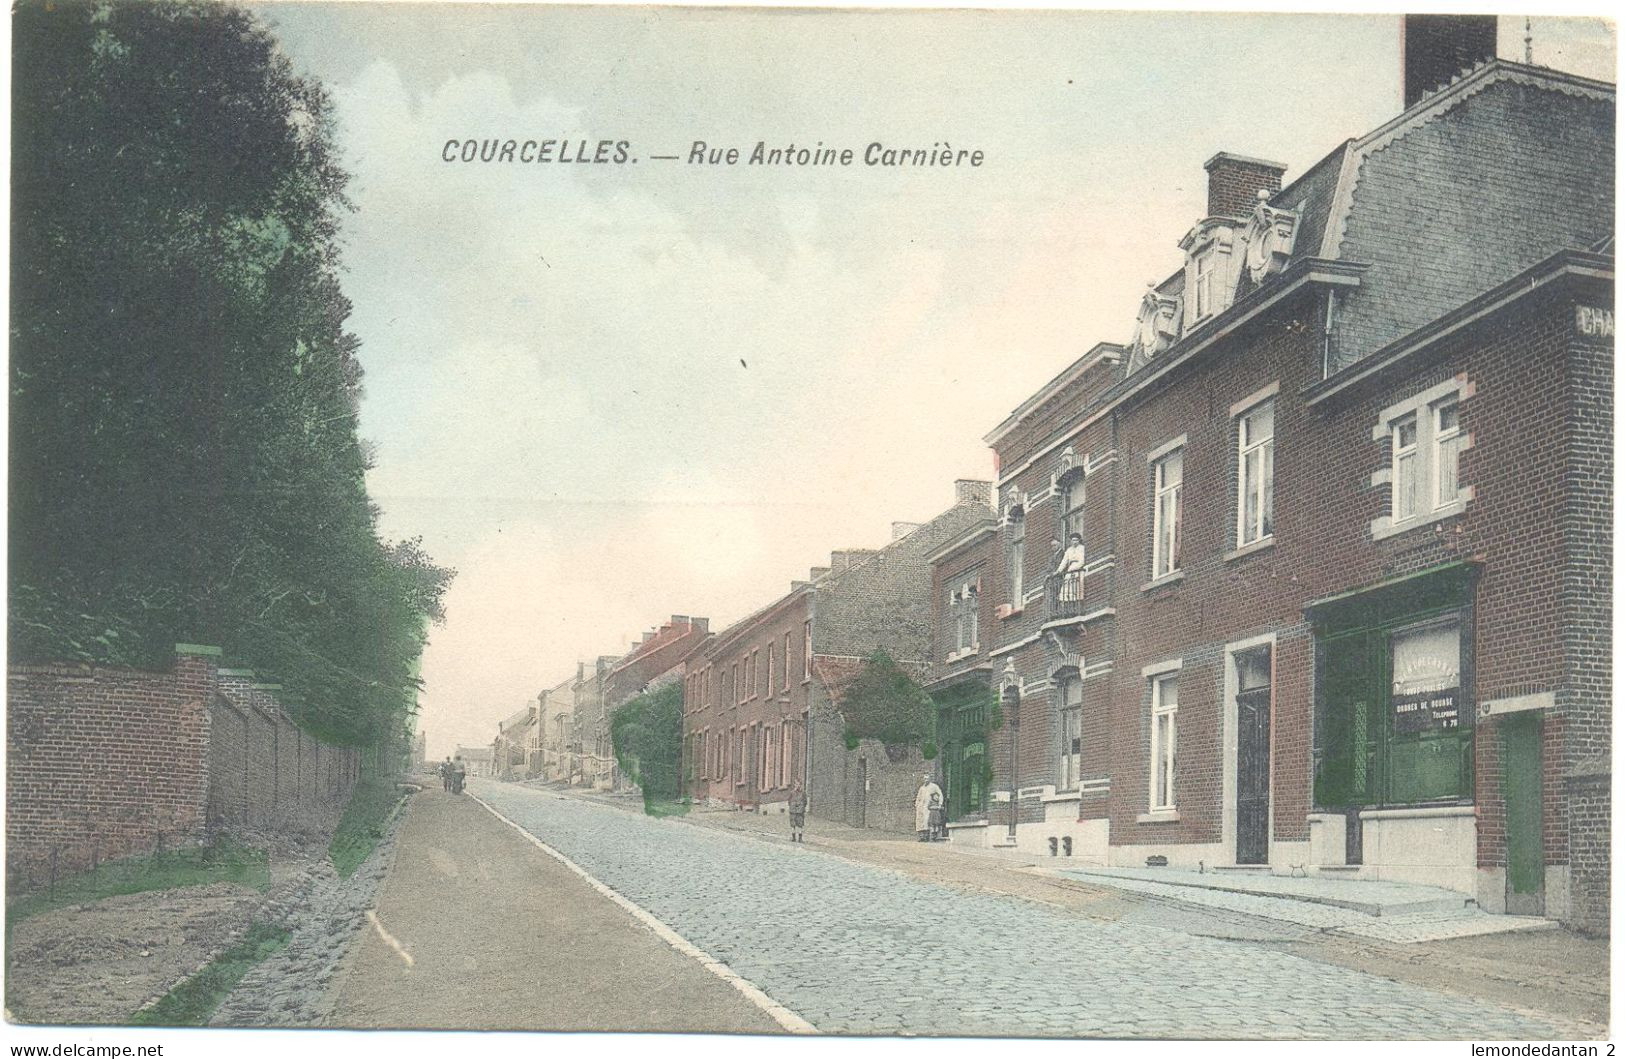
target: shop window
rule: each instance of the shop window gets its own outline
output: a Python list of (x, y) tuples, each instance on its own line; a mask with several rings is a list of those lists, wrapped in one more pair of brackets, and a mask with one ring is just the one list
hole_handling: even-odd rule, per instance
[(1462, 623), (1458, 615), (1450, 614), (1420, 622), (1353, 631), (1324, 639), (1320, 645), (1318, 703), (1315, 736), (1315, 802), (1327, 808), (1403, 806), (1473, 799), (1473, 715), (1464, 697)]

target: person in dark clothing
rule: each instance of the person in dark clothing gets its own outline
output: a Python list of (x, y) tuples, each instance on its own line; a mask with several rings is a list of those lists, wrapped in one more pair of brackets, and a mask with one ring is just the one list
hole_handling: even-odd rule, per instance
[(806, 794), (799, 782), (793, 787), (789, 802), (789, 807), (791, 835), (791, 842), (802, 842), (808, 801)]

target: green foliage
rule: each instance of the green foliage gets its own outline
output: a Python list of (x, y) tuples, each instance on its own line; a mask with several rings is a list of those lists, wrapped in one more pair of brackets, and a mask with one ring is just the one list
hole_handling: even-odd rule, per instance
[(938, 756), (939, 748), (934, 741), (926, 740), (922, 747), (922, 755), (925, 760), (933, 760)]
[(286, 928), (262, 922), (252, 925), (241, 939), (200, 970), (174, 987), (152, 1006), (132, 1015), (129, 1024), (139, 1026), (203, 1026), (214, 1013), (224, 999), (249, 970), (284, 947), (291, 934)]
[(330, 844), (330, 858), (340, 878), (347, 878), (366, 860), (382, 837), (387, 823), (405, 796), (392, 779), (364, 775), (356, 784)]
[(154, 668), (166, 666), (176, 641), (217, 644), (229, 660), (283, 683), (304, 727), (330, 741), (362, 746), (398, 737), (418, 686), (413, 667), (453, 572), (434, 566), (416, 541), (382, 542), (363, 479), (370, 460), (355, 430), (362, 383), (355, 337), (343, 329), (350, 307), (339, 287), (337, 234), (346, 177), (335, 162), (330, 107), (321, 85), (296, 76), (254, 13), (197, 0), (134, 0), (122, 3), (26, 0), (14, 12), (9, 651), (18, 660), (75, 659)]
[(667, 815), (681, 811), (682, 791), (679, 774), (682, 745), (682, 685), (673, 683), (634, 697), (616, 709), (611, 716), (611, 735), (615, 756), (623, 772), (642, 789), (646, 812), (652, 815)]
[(856, 750), (859, 746), (862, 738), (850, 727), (844, 727), (842, 737), (843, 743), (847, 750)]
[(919, 746), (933, 731), (934, 709), (931, 699), (915, 680), (884, 651), (879, 651), (867, 658), (843, 690), (840, 706), (849, 739), (873, 738), (889, 746)]
[(96, 901), (106, 897), (226, 882), (266, 891), (270, 882), (266, 851), (224, 841), (211, 845), (187, 847), (104, 863), (94, 870), (60, 879), (51, 890), (21, 895), (6, 906), (6, 930), (29, 917), (62, 907)]

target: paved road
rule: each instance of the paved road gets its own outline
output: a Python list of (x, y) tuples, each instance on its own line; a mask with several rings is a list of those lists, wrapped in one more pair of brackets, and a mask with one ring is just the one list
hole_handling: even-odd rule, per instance
[(809, 850), (667, 820), (528, 788), (483, 781), (472, 789), (503, 813), (826, 1033), (853, 1033), (1148, 1038), (1549, 1039), (1563, 1036), (1561, 1029), (1509, 1010), (1254, 946), (1195, 936), (1145, 919), (1106, 923), (1019, 899), (955, 891), (895, 872)]
[(779, 1025), (728, 984), (667, 944), (645, 925), (470, 798), (430, 790), (412, 797), (375, 910), (379, 931), (369, 920), (348, 956), (337, 984), (331, 1026), (364, 1028), (776, 1032)]

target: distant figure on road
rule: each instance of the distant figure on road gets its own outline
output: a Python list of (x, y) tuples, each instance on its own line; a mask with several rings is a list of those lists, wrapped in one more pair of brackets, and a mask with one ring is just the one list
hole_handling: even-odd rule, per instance
[(807, 795), (798, 781), (792, 789), (788, 804), (790, 818), (791, 838), (792, 842), (802, 842), (808, 801)]
[(466, 773), (466, 767), (459, 755), (453, 761), (451, 767), (451, 784), (450, 789), (452, 793), (462, 794)]
[(437, 766), (437, 770), (440, 774), (443, 781), (443, 790), (450, 793), (452, 785), (452, 776), (453, 768), (451, 756), (448, 755), (445, 760)]
[(931, 811), (934, 805), (940, 810), (943, 803), (943, 794), (941, 788), (935, 783), (929, 773), (922, 776), (922, 784), (916, 795), (916, 829), (922, 842), (931, 840), (933, 832), (932, 828)]

